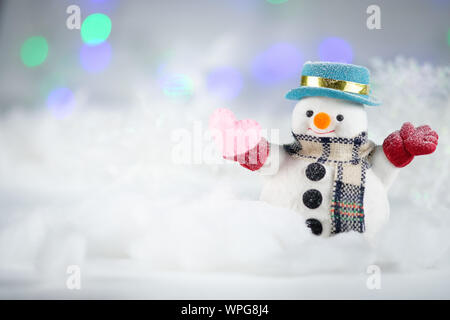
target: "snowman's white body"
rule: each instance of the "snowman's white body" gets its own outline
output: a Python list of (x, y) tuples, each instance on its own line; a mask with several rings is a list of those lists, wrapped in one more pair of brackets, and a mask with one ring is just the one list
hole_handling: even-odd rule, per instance
[[(330, 206), (333, 190), (334, 166), (324, 164), (326, 171), (325, 176), (317, 182), (308, 179), (305, 172), (308, 165), (315, 161), (289, 155), (282, 146), (271, 144), (269, 156), (260, 171), (266, 178), (261, 194), (260, 199), (274, 205), (290, 208), (303, 215), (305, 219), (313, 218), (319, 220), (322, 224), (323, 229), (322, 236), (329, 236), (331, 232)], [(367, 131), (367, 120), (365, 111), (362, 105), (343, 100), (321, 97), (310, 97), (300, 100), (293, 113), (292, 126), (293, 132), (297, 134), (309, 134), (318, 136), (341, 137), (353, 137), (363, 131)], [(366, 180), (364, 197), (365, 237), (372, 238), (389, 219), (389, 206), (387, 192), (396, 175), (398, 169), (391, 164), (385, 156), (381, 146), (377, 146), (371, 160), (371, 166), (366, 173)], [(315, 128), (312, 120), (305, 115), (306, 110), (311, 110), (315, 113), (325, 112), (333, 119), (325, 131)], [(319, 190), (322, 196), (322, 203), (318, 208), (312, 209), (305, 206), (301, 196), (309, 189)], [(340, 122), (335, 119), (338, 114), (343, 115), (344, 120)]]

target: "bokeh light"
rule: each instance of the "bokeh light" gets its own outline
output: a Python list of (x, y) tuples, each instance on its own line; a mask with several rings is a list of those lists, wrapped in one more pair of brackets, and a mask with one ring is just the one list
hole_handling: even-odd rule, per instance
[(303, 56), (296, 46), (289, 43), (279, 43), (272, 46), (257, 56), (254, 60), (252, 66), (252, 74), (258, 81), (264, 84), (275, 84), (292, 78), (298, 76), (303, 63)]
[(325, 39), (320, 43), (318, 53), (319, 57), (321, 61), (337, 62), (350, 63), (353, 61), (353, 51), (351, 46), (348, 42), (343, 39), (336, 37), (330, 37)]
[(96, 45), (106, 41), (110, 34), (111, 30), (111, 26), (112, 26), (110, 18), (106, 15), (101, 13), (97, 13), (90, 15), (86, 18), (82, 24), (81, 29), (81, 36), (84, 43), (91, 45)]
[(286, 2), (289, 0), (265, 0), (269, 3), (274, 4), (281, 4)]
[(23, 64), (28, 67), (33, 67), (37, 66), (41, 64), (46, 60), (48, 53), (48, 46), (47, 41), (44, 37), (38, 36), (34, 36), (36, 37), (31, 37), (25, 40), (26, 41), (22, 44), (20, 53)]
[(75, 101), (74, 96), (71, 90), (62, 86), (61, 88), (57, 88), (51, 91), (47, 98), (46, 105), (47, 103), (47, 108), (51, 111), (53, 115), (59, 118), (63, 118), (69, 115), (73, 110), (75, 106)]
[(181, 74), (174, 74), (165, 76), (162, 80), (162, 85), (164, 94), (169, 97), (190, 97), (193, 93), (193, 83), (191, 79), (187, 75)]
[(243, 79), (241, 73), (237, 70), (233, 68), (229, 67), (221, 67), (214, 70), (208, 74), (207, 79), (207, 88), (210, 93), (224, 100), (230, 100), (234, 98), (239, 95), (242, 89), (243, 85)]
[(90, 1), (84, 3), (83, 5), (83, 9), (85, 12), (94, 13), (100, 12), (105, 13), (110, 13), (114, 11), (117, 7), (119, 3), (120, 0), (88, 0)]
[(93, 73), (97, 73), (102, 71), (107, 68), (110, 63), (112, 54), (112, 48), (108, 42), (104, 42), (99, 45), (95, 46), (85, 45), (81, 48), (80, 55), (80, 62), (83, 68), (87, 71)]

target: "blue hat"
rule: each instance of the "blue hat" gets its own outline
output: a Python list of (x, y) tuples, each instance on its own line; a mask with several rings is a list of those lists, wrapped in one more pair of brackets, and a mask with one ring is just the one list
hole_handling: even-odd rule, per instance
[(327, 62), (306, 62), (303, 67), (300, 87), (293, 89), (286, 94), (286, 99), (299, 100), (305, 97), (312, 96), (322, 96), (348, 100), (367, 105), (374, 106), (379, 105), (382, 103), (374, 97), (369, 95), (370, 91), (369, 85), (370, 79), (370, 73), (368, 69), (364, 67), (350, 64)]

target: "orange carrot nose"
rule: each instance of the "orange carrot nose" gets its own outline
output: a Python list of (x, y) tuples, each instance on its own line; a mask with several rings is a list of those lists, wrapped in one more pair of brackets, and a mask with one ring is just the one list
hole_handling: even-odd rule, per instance
[(314, 117), (314, 125), (318, 128), (323, 130), (324, 129), (325, 129), (329, 126), (331, 122), (331, 118), (330, 117), (327, 113), (321, 112)]

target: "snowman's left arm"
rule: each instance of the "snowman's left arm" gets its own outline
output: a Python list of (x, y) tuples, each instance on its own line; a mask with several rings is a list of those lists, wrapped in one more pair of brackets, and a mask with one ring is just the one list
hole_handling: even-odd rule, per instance
[(392, 133), (384, 140), (383, 145), (377, 147), (371, 161), (373, 170), (387, 188), (391, 185), (398, 172), (398, 169), (406, 166), (412, 161), (415, 156), (420, 155), (430, 154), (434, 152), (438, 143), (438, 134), (427, 125), (416, 128), (410, 123), (404, 123), (401, 129)]

